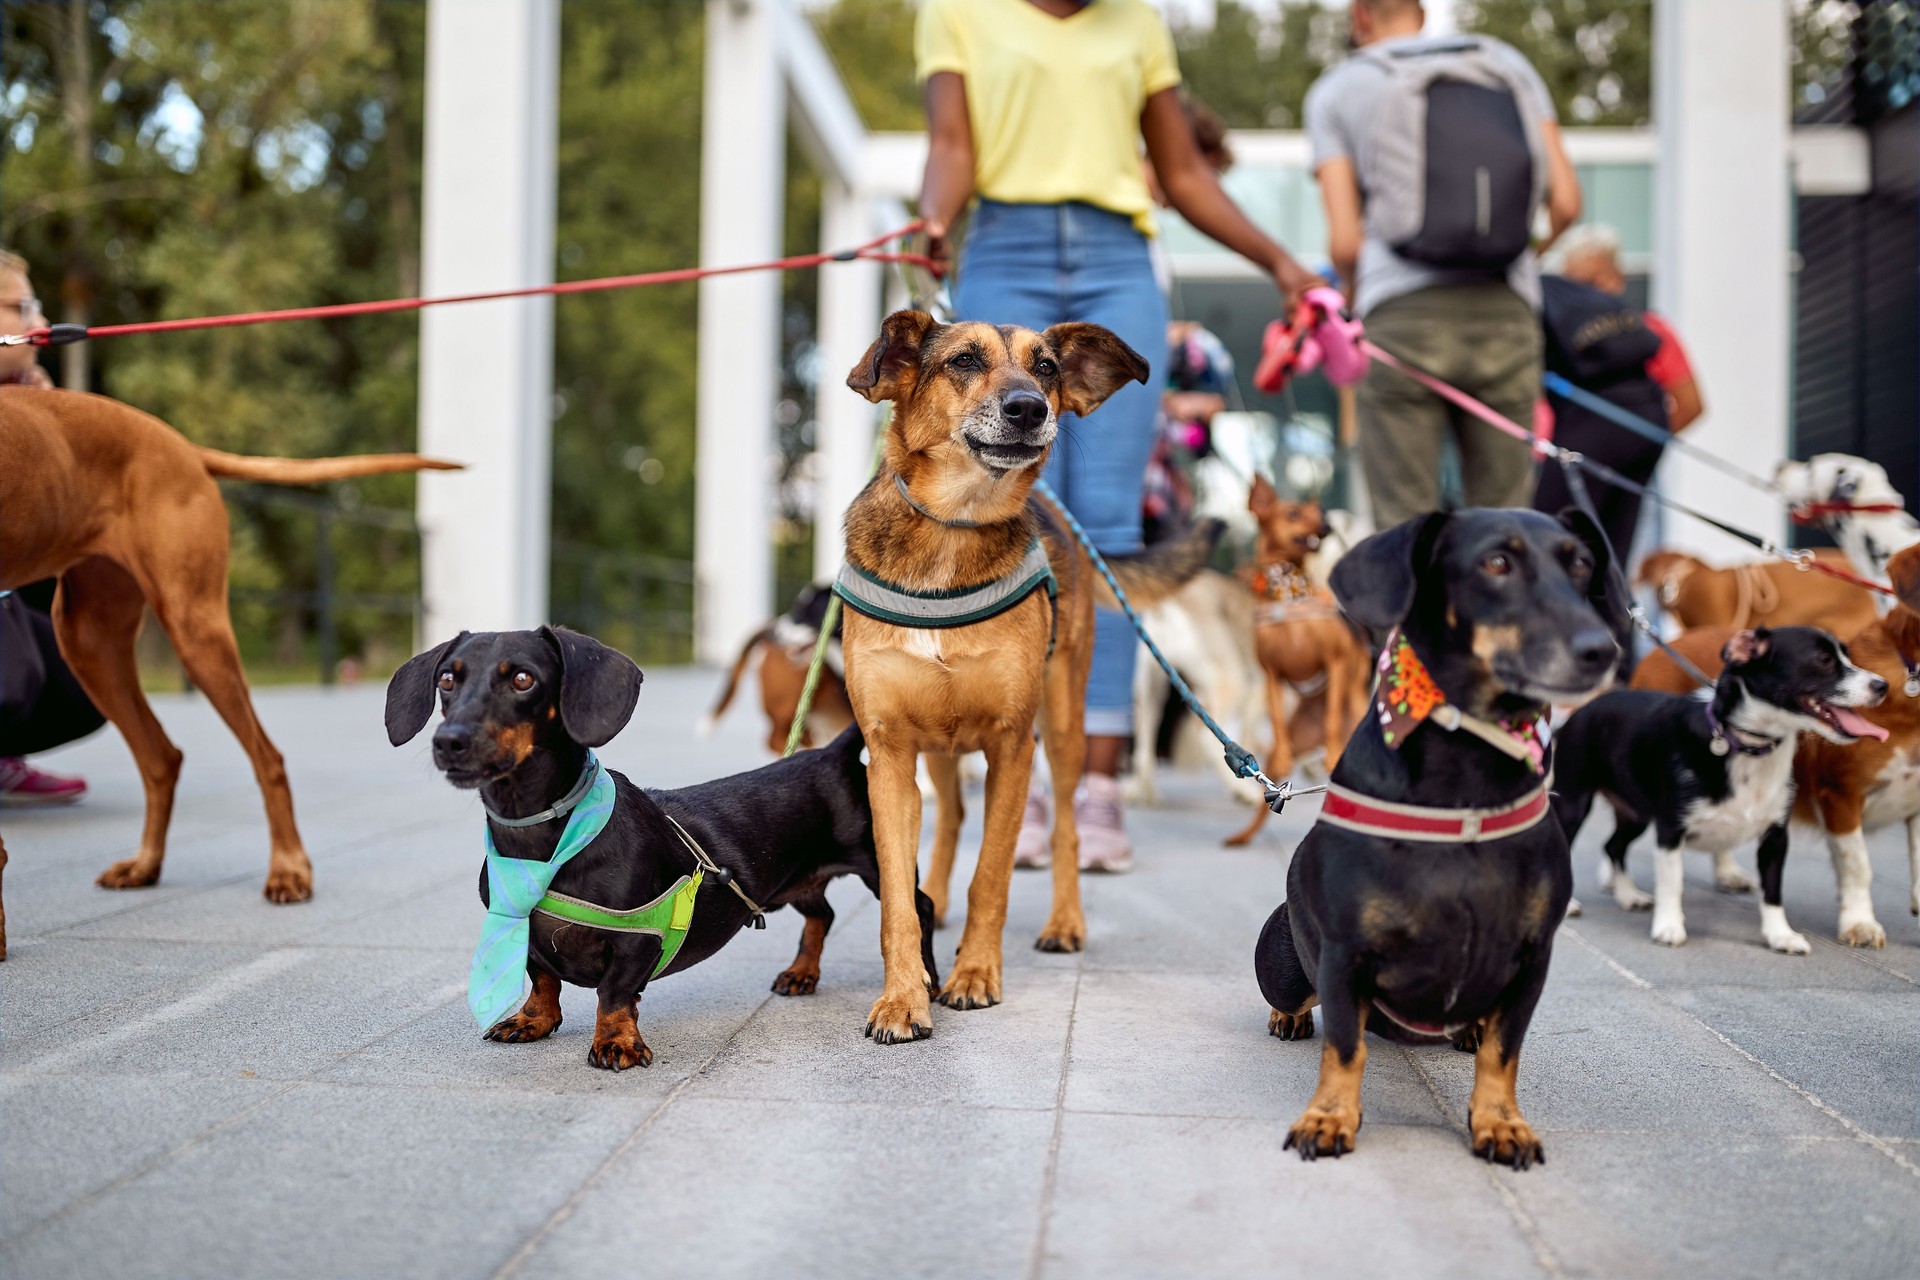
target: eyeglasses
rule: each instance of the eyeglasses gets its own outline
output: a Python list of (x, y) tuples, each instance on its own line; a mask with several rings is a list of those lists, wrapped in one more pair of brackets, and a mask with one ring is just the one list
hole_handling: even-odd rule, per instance
[(15, 312), (24, 320), (31, 316), (38, 316), (44, 318), (45, 314), (38, 299), (30, 295), (13, 301), (0, 300), (0, 310), (7, 310)]

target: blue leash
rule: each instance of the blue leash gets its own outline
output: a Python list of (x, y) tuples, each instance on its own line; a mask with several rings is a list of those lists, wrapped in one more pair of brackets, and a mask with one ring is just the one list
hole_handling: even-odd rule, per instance
[(1654, 443), (1673, 448), (1777, 499), (1782, 497), (1779, 488), (1771, 482), (1707, 450), (1677, 434), (1614, 404), (1594, 393), (1573, 384), (1560, 374), (1548, 371), (1542, 379), (1546, 390)]
[(1230, 737), (1206, 710), (1183, 678), (1157, 646), (1108, 565), (1076, 518), (1046, 482), (1036, 481), (1035, 489), (1057, 507), (1074, 536), (1108, 584), (1125, 615), (1154, 659), (1167, 675), (1176, 693), (1223, 747), (1226, 762), (1236, 777), (1255, 780), (1263, 786), (1265, 802), (1273, 813), (1280, 814), (1288, 800), (1296, 796), (1324, 792), (1325, 784), (1296, 788), (1287, 780), (1276, 782), (1264, 774), (1256, 757)]

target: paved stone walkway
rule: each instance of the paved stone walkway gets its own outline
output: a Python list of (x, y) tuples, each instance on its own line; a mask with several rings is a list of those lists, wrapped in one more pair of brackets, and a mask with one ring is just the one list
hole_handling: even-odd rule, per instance
[[(1319, 1046), (1270, 1040), (1249, 957), (1259, 925), (1282, 895), (1286, 855), (1317, 807), (1305, 801), (1249, 852), (1218, 847), (1244, 815), (1212, 777), (1169, 778), (1170, 807), (1135, 815), (1138, 871), (1085, 883), (1092, 941), (1078, 957), (1029, 950), (1045, 910), (1045, 875), (1015, 877), (1005, 1004), (988, 1012), (937, 1012), (931, 1041), (880, 1049), (859, 1034), (878, 982), (877, 909), (856, 881), (840, 882), (820, 993), (786, 1000), (767, 992), (798, 938), (791, 912), (647, 994), (640, 1013), (655, 1065), (614, 1077), (586, 1066), (593, 994), (568, 989), (561, 1031), (534, 1046), (482, 1043), (463, 1005), (465, 970), (477, 927), (478, 804), (437, 780), (421, 743), (395, 751), (384, 742), (380, 689), (264, 691), (259, 709), (287, 758), (319, 893), (300, 907), (263, 902), (264, 824), (244, 758), (202, 700), (159, 698), (158, 712), (187, 755), (167, 873), (159, 888), (114, 894), (91, 882), (137, 835), (141, 795), (123, 744), (109, 732), (46, 761), (87, 773), (95, 794), (73, 812), (4, 813), (11, 957), (0, 969), (0, 1274), (10, 1277), (956, 1276), (1905, 1277), (1920, 1271), (1920, 924), (1907, 914), (1903, 847), (1895, 832), (1872, 840), (1885, 952), (1840, 948), (1825, 853), (1800, 846), (1788, 867), (1788, 909), (1815, 952), (1793, 959), (1763, 949), (1753, 900), (1715, 894), (1704, 857), (1688, 869), (1689, 946), (1667, 951), (1593, 890), (1591, 848), (1577, 856), (1587, 916), (1566, 928), (1525, 1058), (1520, 1095), (1550, 1154), (1547, 1166), (1521, 1175), (1470, 1158), (1462, 1123), (1472, 1064), (1463, 1054), (1374, 1043), (1359, 1153), (1307, 1166), (1280, 1148), (1315, 1079)], [(688, 731), (714, 687), (712, 672), (659, 670), (648, 679), (636, 722), (604, 755), (642, 784), (679, 785), (761, 762), (760, 726), (742, 710), (705, 742)]]

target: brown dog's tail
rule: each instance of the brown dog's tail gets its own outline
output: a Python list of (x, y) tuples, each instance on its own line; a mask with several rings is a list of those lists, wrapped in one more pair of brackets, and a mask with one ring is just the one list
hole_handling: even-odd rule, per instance
[[(1166, 600), (1206, 568), (1225, 527), (1224, 521), (1210, 518), (1201, 521), (1179, 537), (1152, 545), (1143, 551), (1129, 555), (1105, 557), (1115, 577), (1136, 610), (1149, 609)], [(1119, 606), (1103, 576), (1095, 574), (1096, 599), (1103, 607), (1114, 608)]]
[(746, 641), (727, 677), (715, 705), (697, 722), (696, 735), (704, 738), (711, 734), (718, 721), (729, 708), (745, 669), (753, 654), (764, 644), (772, 641), (775, 624), (770, 622)]
[(280, 485), (306, 485), (373, 475), (428, 470), (461, 470), (465, 464), (428, 458), (412, 453), (385, 454), (307, 459), (261, 457), (233, 454), (202, 447), (199, 451), (206, 472), (216, 478), (238, 479)]

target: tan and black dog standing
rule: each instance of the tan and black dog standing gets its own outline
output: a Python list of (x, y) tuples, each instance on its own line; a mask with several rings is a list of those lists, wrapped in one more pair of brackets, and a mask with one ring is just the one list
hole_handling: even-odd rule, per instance
[[(1014, 849), (1031, 775), (1036, 717), (1041, 723), (1056, 796), (1071, 795), (1085, 761), (1084, 700), (1092, 646), (1096, 577), (1087, 554), (1072, 540), (1057, 508), (1031, 495), (1066, 412), (1088, 415), (1126, 381), (1146, 381), (1149, 364), (1106, 329), (1086, 323), (1059, 324), (1041, 332), (976, 322), (941, 325), (922, 312), (889, 315), (879, 338), (849, 376), (847, 385), (870, 400), (894, 402), (881, 468), (847, 513), (847, 567), (836, 589), (848, 598), (843, 641), (849, 696), (869, 750), (869, 786), (879, 863), (884, 989), (867, 1019), (867, 1033), (883, 1044), (923, 1038), (931, 1033), (930, 992), (914, 899), (921, 814), (915, 759), (926, 753), (942, 809), (926, 891), (943, 915), (957, 831), (957, 757), (977, 749), (987, 756), (985, 832), (956, 961), (938, 998), (952, 1009), (985, 1008), (1001, 1000), (1003, 930)], [(1052, 908), (1036, 944), (1043, 951), (1078, 951), (1087, 936), (1078, 887), (1078, 840), (1070, 803), (1055, 805)], [(1123, 587), (1145, 608), (1201, 569), (1217, 529), (1113, 565)], [(855, 597), (863, 590), (938, 607), (964, 595), (1003, 593), (991, 614), (971, 621), (959, 615), (917, 626), (885, 619)], [(1030, 586), (1034, 565), (1051, 569), (1053, 587)]]

